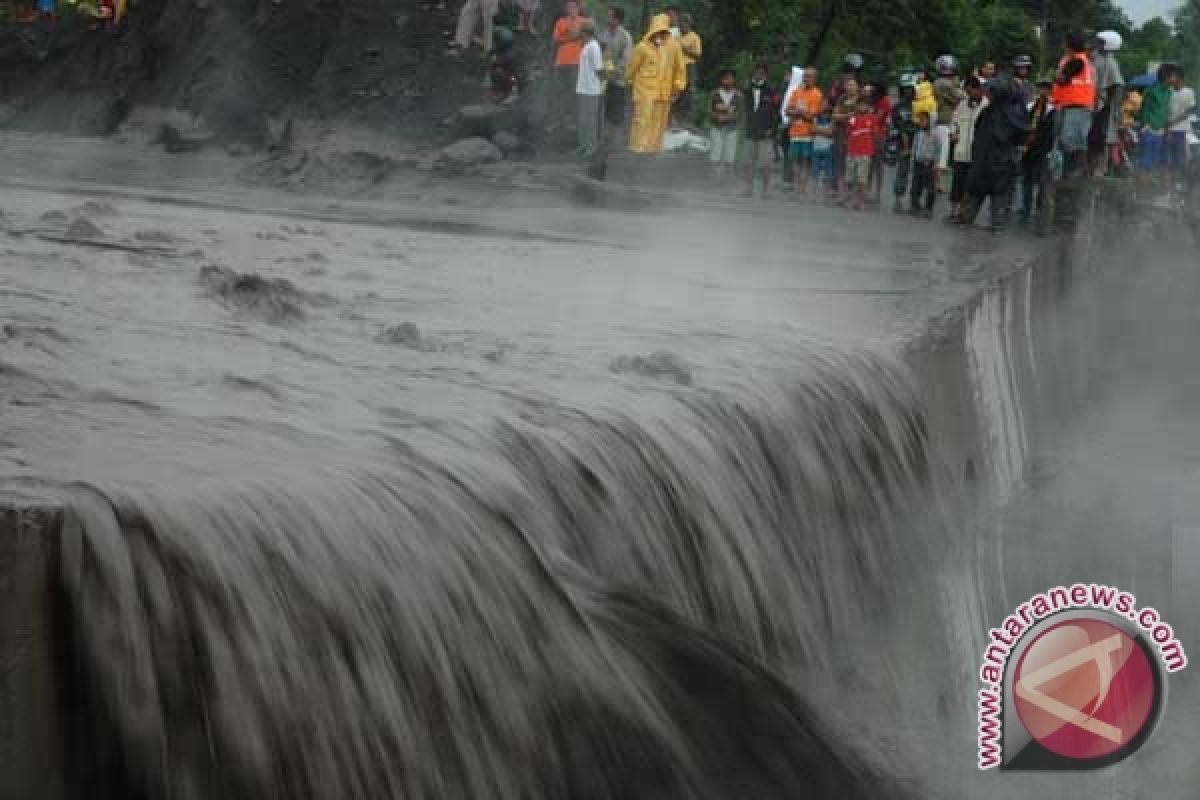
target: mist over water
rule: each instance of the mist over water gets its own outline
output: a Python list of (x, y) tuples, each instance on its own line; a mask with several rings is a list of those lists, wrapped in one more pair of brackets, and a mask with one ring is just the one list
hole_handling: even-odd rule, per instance
[[(726, 241), (692, 239), (714, 216), (673, 217), (670, 235), (655, 221), (562, 215), (589, 244), (417, 233), (195, 210), (184, 215), (124, 198), (113, 215), (86, 213), (106, 241), (142, 251), (65, 246), (35, 236), (63, 198), (33, 192), (2, 257), (0, 474), (69, 505), (64, 565), (80, 716), (88, 743), (78, 779), (113, 797), (886, 797), (1137, 796), (1190, 797), (1195, 767), (1180, 747), (1195, 717), (1195, 695), (1182, 677), (1160, 735), (1125, 765), (1090, 777), (983, 775), (974, 772), (974, 675), (985, 631), (1033, 591), (1079, 579), (1111, 581), (1184, 619), (1181, 590), (1160, 601), (1155, 591), (1196, 575), (1175, 547), (1187, 530), (1195, 385), (1185, 369), (1197, 330), (1189, 250), (1104, 247), (1074, 264), (1055, 254), (1033, 271), (1008, 273), (992, 263), (1025, 247), (884, 224), (869, 237), (823, 218), (805, 222), (751, 265), (736, 259), (774, 220), (739, 220)], [(971, 296), (990, 275), (996, 284), (913, 350), (894, 346), (937, 308)], [(813, 263), (789, 271), (793, 241), (809, 241)], [(644, 246), (632, 253), (605, 246), (617, 227)], [(672, 364), (672, 370), (622, 369), (619, 364)]]

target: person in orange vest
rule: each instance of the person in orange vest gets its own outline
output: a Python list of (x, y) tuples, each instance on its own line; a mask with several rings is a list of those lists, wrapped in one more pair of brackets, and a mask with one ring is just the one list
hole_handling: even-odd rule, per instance
[(1082, 33), (1072, 32), (1066, 36), (1066, 53), (1060, 62), (1051, 95), (1052, 102), (1057, 110), (1057, 143), (1063, 157), (1064, 175), (1081, 175), (1085, 166), (1089, 135), (1096, 103), (1096, 77), (1095, 68), (1088, 54), (1088, 40)]
[(1041, 194), (1041, 219), (1037, 232), (1043, 235), (1048, 233), (1048, 227), (1059, 221), (1071, 225), (1076, 217), (1079, 195), (1074, 187), (1065, 193), (1060, 204), (1059, 196), (1064, 190), (1057, 185), (1058, 178), (1079, 178), (1084, 175), (1087, 165), (1088, 140), (1096, 104), (1096, 71), (1087, 53), (1089, 41), (1083, 33), (1073, 32), (1066, 36), (1066, 53), (1059, 64), (1051, 91), (1051, 101), (1055, 108), (1055, 151), (1051, 154), (1061, 167), (1061, 172), (1054, 166), (1047, 168)]

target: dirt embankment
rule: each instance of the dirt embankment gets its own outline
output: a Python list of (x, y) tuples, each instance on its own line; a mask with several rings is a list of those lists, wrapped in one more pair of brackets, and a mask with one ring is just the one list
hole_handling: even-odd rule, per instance
[(254, 143), (265, 135), (267, 118), (300, 115), (386, 127), (413, 137), (428, 136), (450, 112), (482, 93), (478, 62), (456, 60), (445, 55), (446, 34), (453, 26), (458, 3), (437, 0), (139, 0), (120, 33), (101, 32), (79, 17), (0, 27), (0, 126), (99, 135), (115, 130), (135, 106), (149, 105), (183, 109), (200, 116), (209, 127)]

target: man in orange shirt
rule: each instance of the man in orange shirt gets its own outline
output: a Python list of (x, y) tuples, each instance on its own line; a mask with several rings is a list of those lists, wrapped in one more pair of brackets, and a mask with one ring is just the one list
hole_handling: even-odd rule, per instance
[(816, 69), (810, 68), (804, 71), (802, 84), (791, 92), (785, 102), (786, 113), (790, 122), (789, 132), (789, 150), (788, 155), (793, 164), (793, 177), (795, 189), (795, 198), (799, 201), (806, 199), (812, 160), (814, 123), (817, 116), (821, 113), (824, 103), (823, 92), (816, 86), (817, 74)]
[(581, 55), (584, 43), (581, 33), (582, 24), (585, 17), (581, 14), (579, 0), (566, 0), (564, 7), (564, 15), (557, 20), (553, 29), (553, 38), (556, 44), (556, 51), (554, 69), (554, 87), (553, 108), (551, 122), (560, 125), (570, 123)]

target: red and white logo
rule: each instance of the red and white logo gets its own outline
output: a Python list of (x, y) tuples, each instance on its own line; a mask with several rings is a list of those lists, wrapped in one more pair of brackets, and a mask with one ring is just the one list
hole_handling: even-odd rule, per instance
[(1172, 630), (1152, 608), (1138, 609), (1133, 595), (1106, 586), (1076, 584), (1036, 595), (991, 631), (979, 675), (984, 684), (979, 694), (979, 765), (981, 769), (1043, 770), (1090, 769), (1118, 762), (1136, 752), (1154, 731), (1166, 703), (1166, 675), (1186, 667), (1187, 657)]

